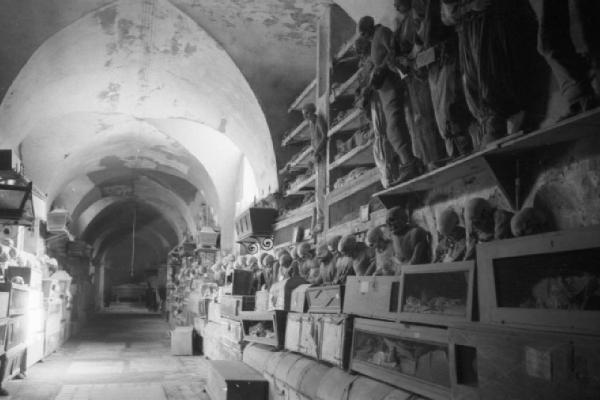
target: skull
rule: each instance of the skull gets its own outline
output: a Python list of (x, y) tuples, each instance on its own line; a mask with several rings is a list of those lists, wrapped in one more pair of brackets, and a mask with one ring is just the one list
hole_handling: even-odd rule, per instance
[(354, 251), (356, 247), (356, 240), (354, 236), (355, 235), (345, 235), (340, 241), (338, 245), (338, 250), (342, 255), (351, 256), (351, 255)]
[(402, 207), (394, 207), (388, 211), (386, 223), (391, 232), (397, 234), (405, 228), (408, 224), (408, 220), (407, 215), (405, 211)]
[(466, 210), (466, 217), (473, 229), (484, 233), (493, 235), (494, 231), (494, 209), (489, 203), (489, 202), (482, 198), (473, 198), (467, 203)]
[(383, 232), (380, 227), (371, 228), (367, 233), (366, 238), (367, 243), (370, 247), (374, 247), (382, 251), (385, 250), (386, 244), (387, 244), (384, 236)]
[(450, 236), (454, 229), (458, 226), (459, 222), (459, 217), (457, 213), (451, 208), (447, 208), (441, 213), (438, 219), (438, 232), (445, 237)]

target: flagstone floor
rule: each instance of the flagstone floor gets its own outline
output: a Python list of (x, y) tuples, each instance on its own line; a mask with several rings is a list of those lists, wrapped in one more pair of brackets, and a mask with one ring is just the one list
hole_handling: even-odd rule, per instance
[(63, 347), (43, 361), (28, 368), (26, 379), (6, 381), (4, 385), (11, 395), (5, 399), (24, 400), (189, 400), (209, 400), (204, 390), (207, 368), (207, 361), (201, 356), (171, 356), (168, 324), (157, 314), (115, 313), (97, 314), (77, 336), (71, 338)]

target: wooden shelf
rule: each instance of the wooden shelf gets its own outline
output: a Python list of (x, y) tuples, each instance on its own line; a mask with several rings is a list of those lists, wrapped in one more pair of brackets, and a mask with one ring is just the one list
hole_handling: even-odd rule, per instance
[(328, 133), (328, 138), (339, 132), (345, 130), (353, 130), (357, 129), (361, 127), (361, 122), (359, 117), (363, 114), (362, 110), (358, 109), (354, 109), (347, 115), (337, 124), (330, 129)]
[(307, 191), (314, 191), (314, 185), (316, 180), (316, 176), (314, 173), (312, 176), (306, 179), (291, 187), (287, 190), (285, 194), (286, 196), (297, 195), (303, 195)]
[(294, 157), (289, 163), (290, 169), (301, 168), (307, 167), (308, 166), (308, 162), (312, 153), (312, 147), (309, 146), (301, 152)]
[(356, 147), (349, 152), (343, 155), (331, 163), (329, 164), (328, 168), (330, 171), (336, 168), (341, 167), (355, 167), (367, 165), (375, 165), (374, 161), (372, 149), (373, 140), (371, 138), (366, 144)]
[(290, 225), (307, 218), (312, 217), (314, 207), (316, 203), (312, 202), (301, 206), (291, 211), (287, 214), (279, 219), (277, 221), (273, 226), (275, 231)]
[(358, 79), (360, 71), (355, 72), (348, 80), (344, 82), (337, 88), (332, 90), (329, 99), (330, 103), (332, 103), (341, 96), (345, 94), (354, 86), (358, 86)]
[(484, 149), (433, 171), (374, 194), (387, 206), (392, 205), (402, 196), (412, 193), (426, 191), (460, 180), (468, 181), (482, 175), (491, 182), (495, 182), (505, 195), (510, 205), (514, 208), (519, 208), (520, 199), (527, 193), (517, 193), (518, 190), (527, 190), (525, 187), (515, 188), (515, 179), (520, 178), (522, 187), (525, 179), (521, 174), (532, 173), (530, 168), (519, 168), (514, 165), (519, 161), (528, 162), (534, 161), (531, 156), (523, 157), (525, 153), (530, 152), (538, 148), (576, 140), (589, 135), (600, 133), (600, 110), (596, 109), (576, 116), (549, 127), (538, 130), (525, 135), (518, 133), (494, 142)]
[(331, 191), (327, 194), (327, 204), (330, 205), (346, 198), (353, 194), (366, 188), (380, 181), (379, 171), (377, 168), (373, 168), (365, 173), (364, 175), (357, 179), (350, 182), (342, 187), (335, 189)]
[(317, 79), (312, 80), (309, 84), (292, 103), (288, 109), (288, 112), (292, 112), (294, 110), (300, 110), (302, 107), (302, 105), (308, 102), (316, 102), (316, 89)]
[(349, 221), (338, 224), (329, 228), (327, 232), (329, 236), (338, 235), (345, 235), (349, 233), (358, 233), (365, 232), (370, 229), (376, 227), (386, 224), (387, 210), (385, 209), (383, 210), (378, 210), (371, 213), (368, 221), (362, 221), (359, 219)]
[(286, 146), (292, 143), (310, 141), (310, 137), (309, 126), (308, 121), (303, 120), (298, 126), (282, 139), (282, 146)]

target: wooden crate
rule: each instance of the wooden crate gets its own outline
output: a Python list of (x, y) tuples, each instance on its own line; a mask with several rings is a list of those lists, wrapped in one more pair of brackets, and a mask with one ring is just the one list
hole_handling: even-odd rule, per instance
[(10, 317), (8, 321), (6, 341), (6, 349), (7, 351), (21, 344), (25, 343), (27, 331), (27, 322), (26, 318), (23, 314), (22, 316), (16, 316)]
[(253, 271), (236, 269), (237, 270), (233, 270), (232, 278), (231, 293), (234, 296), (246, 296), (252, 294), (252, 284), (254, 280), (254, 276)]
[[(243, 339), (249, 342), (265, 344), (279, 348), (283, 348), (285, 341), (285, 337), (287, 317), (287, 312), (276, 310), (278, 311), (255, 312), (244, 312), (240, 313), (239, 318), (241, 322), (243, 331)], [(254, 332), (259, 323), (263, 330), (259, 333)]]
[(20, 373), (25, 373), (26, 369), (26, 359), (27, 349), (25, 343), (22, 343), (8, 350), (7, 350), (3, 357), (2, 362), (4, 365), (0, 370), (2, 374), (0, 377), (0, 382), (4, 382), (12, 378)]
[(359, 376), (351, 375), (338, 368), (330, 368), (324, 376), (317, 390), (316, 400), (342, 400), (348, 398), (348, 394), (352, 385)]
[(339, 315), (325, 314), (320, 316), (320, 330), (319, 359), (332, 364), (343, 369), (347, 369), (349, 364), (349, 358), (352, 339), (352, 318), (347, 315)]
[(10, 266), (6, 268), (5, 277), (5, 281), (9, 282), (14, 277), (18, 276), (22, 277), (26, 285), (35, 290), (42, 290), (42, 272), (37, 269), (29, 267), (24, 267)]
[(359, 373), (411, 392), (424, 396), (433, 400), (450, 398), (450, 369), (448, 335), (448, 331), (444, 329), (412, 325), (403, 325), (392, 322), (355, 318), (354, 322), (353, 337), (350, 364), (350, 369)]
[(342, 313), (343, 300), (344, 296), (344, 285), (331, 285), (327, 286), (312, 287), (306, 290), (308, 300), (309, 312), (314, 313)]
[(210, 361), (206, 389), (212, 400), (268, 400), (268, 382), (256, 371), (240, 361)]
[(321, 328), (319, 315), (311, 314), (302, 314), (301, 321), (299, 352), (302, 354), (315, 359), (319, 359), (320, 332)]
[(475, 262), (469, 261), (467, 262), (443, 263), (423, 265), (410, 265), (402, 266), (402, 280), (400, 294), (399, 320), (405, 322), (412, 322), (446, 326), (454, 322), (460, 322), (471, 321), (473, 316), (474, 274)]
[(3, 354), (6, 348), (6, 343), (8, 327), (9, 318), (4, 317), (6, 318), (0, 318), (0, 354)]
[(12, 316), (17, 315), (21, 315), (25, 313), (28, 307), (29, 303), (29, 299), (28, 295), (29, 289), (26, 285), (22, 285), (9, 282), (4, 283), (0, 283), (0, 292), (9, 292), (9, 298), (8, 315)]
[(269, 311), (277, 310), (288, 311), (290, 310), (292, 292), (299, 286), (307, 283), (308, 282), (299, 276), (290, 278), (274, 283), (271, 287), (269, 293)]
[(267, 290), (261, 290), (256, 292), (255, 297), (255, 311), (268, 311), (269, 307), (269, 291)]
[(558, 400), (567, 399), (588, 400), (597, 399), (600, 392), (600, 343), (598, 336), (574, 335), (563, 333), (552, 333), (484, 324), (460, 324), (449, 328), (451, 364), (452, 399), (483, 399), (488, 400), (513, 399), (517, 400), (540, 399), (549, 399)]
[(600, 256), (600, 227), (596, 226), (569, 231), (562, 231), (483, 243), (477, 246), (478, 291), (481, 322), (562, 332), (600, 334), (600, 293), (592, 288), (600, 278), (598, 263)]
[(255, 304), (255, 296), (241, 296), (225, 295), (220, 298), (220, 311), (221, 317), (233, 318), (237, 318), (241, 312), (246, 311), (253, 311)]
[(284, 346), (286, 350), (296, 352), (300, 352), (300, 340), (301, 330), (302, 314), (289, 312), (287, 316), (287, 321), (285, 338), (285, 342)]
[(309, 284), (302, 284), (294, 289), (292, 292), (291, 297), (290, 311), (300, 313), (304, 313), (308, 311), (308, 304), (306, 294), (307, 289), (312, 286)]
[(8, 317), (9, 299), (10, 293), (7, 291), (0, 291), (0, 318)]
[(401, 276), (347, 276), (344, 298), (344, 313), (370, 318), (393, 320), (398, 319), (398, 311), (400, 296), (400, 290)]

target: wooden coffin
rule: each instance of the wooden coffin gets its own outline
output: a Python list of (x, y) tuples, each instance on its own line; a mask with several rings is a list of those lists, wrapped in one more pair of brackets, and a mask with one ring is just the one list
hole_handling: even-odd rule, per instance
[(319, 359), (320, 330), (321, 330), (320, 321), (320, 316), (313, 314), (302, 314), (301, 321), (299, 353), (315, 359)]
[(343, 369), (347, 369), (349, 364), (349, 358), (352, 339), (352, 318), (347, 315), (339, 315), (325, 314), (320, 316), (320, 332), (319, 359), (332, 364)]
[(400, 388), (434, 400), (450, 398), (450, 367), (448, 337), (448, 331), (444, 329), (421, 326), (400, 325), (392, 322), (356, 318), (354, 322), (353, 337), (350, 365), (351, 370)]
[(340, 369), (336, 368), (330, 368), (325, 375), (318, 388), (316, 399), (319, 400), (344, 400), (348, 399), (348, 393), (353, 383), (358, 377), (347, 373)]
[(300, 313), (306, 313), (308, 310), (308, 303), (306, 299), (306, 293), (307, 289), (312, 285), (308, 284), (302, 284), (297, 287), (292, 291), (291, 298), (290, 311)]
[(232, 296), (227, 295), (220, 298), (220, 309), (221, 317), (232, 318), (237, 318), (240, 312), (247, 311), (253, 311), (255, 298), (254, 296)]
[(276, 221), (278, 210), (271, 208), (267, 208), (251, 207), (242, 213), (236, 218), (235, 225), (236, 233), (239, 240), (243, 240), (255, 236), (261, 237), (266, 236), (271, 236), (273, 233), (273, 225)]
[(569, 399), (586, 400), (597, 399), (600, 392), (600, 342), (597, 336), (556, 333), (472, 323), (450, 327), (451, 358), (452, 398), (469, 400), (473, 399), (490, 400), (510, 399), (519, 400), (540, 399), (565, 400)]
[(346, 284), (344, 296), (344, 313), (364, 317), (391, 320), (396, 320), (398, 317), (398, 312), (401, 276), (349, 276), (346, 280)]
[(367, 399), (372, 400), (384, 400), (392, 392), (394, 388), (390, 386), (374, 380), (364, 377), (360, 377), (354, 381), (350, 389), (348, 400), (363, 400)]
[(289, 398), (289, 394), (294, 388), (290, 387), (289, 376), (290, 371), (292, 370), (295, 364), (304, 358), (300, 355), (292, 353), (287, 353), (282, 357), (278, 361), (277, 367), (274, 371), (274, 380), (277, 386), (283, 394), (285, 399)]
[(268, 311), (269, 307), (269, 291), (267, 290), (260, 290), (262, 291), (257, 291), (255, 295), (255, 311)]
[(7, 351), (21, 344), (25, 343), (26, 339), (27, 329), (27, 321), (25, 315), (19, 316), (10, 317), (8, 321), (7, 333), (6, 340), (6, 349)]
[(0, 355), (4, 353), (6, 348), (6, 341), (7, 335), (9, 318), (0, 318)]
[(241, 322), (243, 331), (243, 339), (248, 342), (259, 343), (272, 346), (279, 348), (283, 348), (285, 341), (285, 337), (287, 317), (287, 312), (283, 311), (267, 311), (265, 312), (244, 312), (240, 313), (239, 318)]
[(480, 316), (482, 322), (561, 332), (600, 334), (600, 291), (596, 289), (600, 278), (600, 270), (597, 263), (600, 258), (600, 227), (595, 226), (571, 231), (562, 231), (483, 243), (477, 246), (478, 289)]
[(286, 400), (286, 395), (285, 384), (278, 381), (275, 377), (276, 371), (278, 371), (280, 365), (283, 361), (289, 357), (290, 353), (284, 352), (275, 352), (273, 356), (269, 360), (267, 364), (263, 375), (264, 375), (268, 382), (269, 386), (269, 400)]
[(259, 344), (253, 343), (249, 343), (245, 348), (243, 354), (243, 361), (248, 365), (256, 370), (261, 373), (265, 372), (267, 366), (271, 359), (278, 352), (273, 352), (271, 346), (264, 346)]
[(407, 265), (402, 267), (402, 281), (400, 293), (400, 313), (397, 318), (404, 322), (414, 322), (435, 325), (447, 326), (454, 322), (472, 321), (474, 288), (474, 262), (441, 263), (424, 265)]
[(317, 391), (327, 372), (330, 368), (323, 364), (316, 361), (305, 358), (303, 358), (295, 363), (288, 373), (288, 380), (289, 384), (294, 390), (289, 391), (289, 400), (312, 400), (316, 398)]
[(208, 304), (208, 321), (217, 322), (221, 321), (221, 310), (220, 312), (221, 304), (219, 303), (212, 302)]
[(289, 311), (290, 309), (292, 292), (299, 286), (307, 283), (307, 281), (300, 277), (293, 277), (274, 283), (271, 287), (269, 293), (269, 311), (278, 310)]
[(0, 377), (0, 382), (4, 382), (12, 378), (18, 374), (26, 372), (26, 359), (27, 349), (25, 343), (22, 343), (12, 348), (5, 353), (2, 358), (4, 365), (0, 370), (3, 373)]
[(308, 288), (306, 292), (308, 302), (309, 312), (314, 313), (342, 313), (343, 300), (344, 294), (344, 285), (331, 285), (329, 286), (321, 286)]
[(294, 313), (289, 312), (287, 316), (287, 321), (285, 337), (285, 349), (294, 352), (300, 352), (300, 340), (301, 330), (302, 314)]
[(256, 371), (240, 361), (210, 361), (206, 389), (212, 400), (268, 400), (268, 382)]

